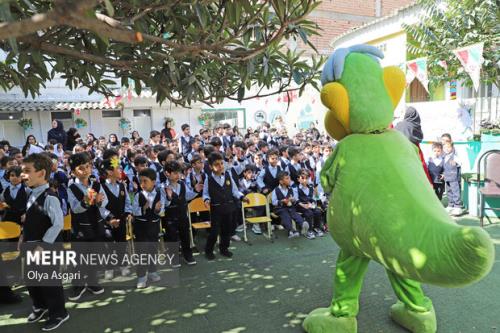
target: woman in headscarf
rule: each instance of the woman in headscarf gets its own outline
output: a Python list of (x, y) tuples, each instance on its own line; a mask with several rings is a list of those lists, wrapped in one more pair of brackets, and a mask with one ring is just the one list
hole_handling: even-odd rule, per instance
[(74, 147), (76, 144), (77, 139), (80, 138), (80, 134), (79, 134), (77, 129), (75, 128), (70, 128), (67, 133), (67, 144), (65, 148), (65, 150), (67, 150), (72, 151)]
[(420, 159), (422, 163), (424, 170), (430, 183), (433, 184), (432, 180), (429, 173), (424, 157), (419, 145), (423, 139), (423, 133), (421, 127), (421, 122), (420, 117), (417, 111), (414, 107), (408, 107), (406, 110), (403, 121), (402, 121), (395, 126), (395, 129), (401, 132), (412, 143), (417, 146), (419, 154)]
[(64, 130), (62, 122), (58, 120), (53, 120), (52, 123), (52, 129), (49, 130), (48, 133), (47, 143), (51, 143), (51, 140), (55, 140), (56, 144), (60, 143), (65, 147), (67, 143), (67, 134)]

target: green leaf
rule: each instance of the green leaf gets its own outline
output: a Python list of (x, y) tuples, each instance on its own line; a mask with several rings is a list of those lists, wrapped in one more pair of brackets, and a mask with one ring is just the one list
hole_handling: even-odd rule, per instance
[(140, 79), (135, 79), (134, 82), (135, 87), (134, 88), (137, 95), (140, 96), (142, 90), (141, 81)]
[(238, 88), (237, 97), (238, 102), (241, 102), (243, 100), (245, 93), (245, 87), (241, 86)]

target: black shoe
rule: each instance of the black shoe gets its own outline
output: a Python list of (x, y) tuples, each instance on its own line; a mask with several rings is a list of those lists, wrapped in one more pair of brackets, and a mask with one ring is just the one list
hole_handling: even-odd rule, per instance
[(69, 319), (69, 315), (67, 312), (66, 316), (62, 317), (52, 318), (48, 320), (42, 329), (42, 331), (51, 331), (56, 329)]
[(5, 288), (5, 292), (0, 292), (0, 304), (16, 304), (22, 302), (22, 298), (11, 290), (10, 287), (0, 287), (0, 289)]
[(196, 265), (197, 262), (196, 261), (193, 256), (194, 255), (186, 255), (183, 257), (185, 262), (189, 265)]
[(29, 323), (33, 323), (37, 322), (43, 318), (48, 311), (48, 309), (36, 309), (34, 307), (32, 313), (28, 316), (27, 321)]
[(210, 260), (215, 260), (216, 257), (215, 256), (213, 252), (206, 252), (205, 255), (206, 259), (212, 261)]
[(230, 258), (234, 255), (233, 254), (231, 251), (227, 250), (223, 251), (221, 251), (220, 254), (225, 257)]
[(76, 286), (72, 288), (71, 295), (67, 298), (71, 301), (76, 301), (80, 299), (82, 297), (86, 290), (86, 287), (82, 286)]
[(88, 286), (87, 289), (88, 290), (94, 295), (98, 295), (104, 293), (104, 288), (100, 286)]

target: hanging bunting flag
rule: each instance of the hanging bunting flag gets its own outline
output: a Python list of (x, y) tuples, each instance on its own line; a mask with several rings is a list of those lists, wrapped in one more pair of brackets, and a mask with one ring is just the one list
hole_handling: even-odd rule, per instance
[(471, 45), (453, 51), (456, 57), (458, 58), (464, 69), (469, 75), (473, 83), (476, 92), (479, 88), (480, 80), (480, 72), (484, 58), (482, 57), (484, 44), (483, 42)]
[[(428, 85), (429, 83), (427, 67), (427, 59), (425, 58), (418, 58), (407, 62), (407, 67), (412, 74), (413, 78), (410, 82), (416, 77), (421, 83), (423, 85), (427, 92), (429, 92)], [(407, 83), (409, 79), (407, 75)]]
[(448, 69), (448, 67), (446, 62), (447, 61), (441, 60), (437, 62), (438, 65), (447, 71)]

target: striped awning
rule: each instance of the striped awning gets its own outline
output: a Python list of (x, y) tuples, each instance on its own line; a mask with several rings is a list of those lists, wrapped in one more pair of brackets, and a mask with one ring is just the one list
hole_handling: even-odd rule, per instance
[(86, 110), (98, 110), (115, 109), (115, 106), (105, 101), (98, 102), (94, 101), (90, 102), (81, 102), (59, 101), (41, 101), (19, 100), (0, 100), (0, 112), (11, 112), (34, 111), (57, 111)]

